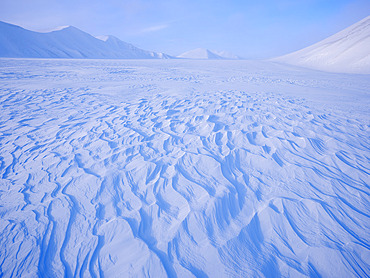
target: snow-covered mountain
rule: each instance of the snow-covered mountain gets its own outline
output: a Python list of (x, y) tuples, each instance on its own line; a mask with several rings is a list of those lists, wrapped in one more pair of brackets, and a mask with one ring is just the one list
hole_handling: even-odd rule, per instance
[(212, 52), (221, 57), (224, 59), (235, 60), (242, 59), (241, 57), (236, 55), (233, 53), (226, 51), (219, 51), (213, 50), (210, 52)]
[(364, 19), (343, 30), (328, 38), (313, 45), (293, 53), (273, 59), (273, 60), (286, 63), (322, 70), (337, 72), (362, 73), (370, 73), (370, 15)]
[(170, 56), (162, 53), (157, 53), (140, 49), (128, 43), (124, 42), (113, 36), (107, 36), (103, 39), (96, 38), (91, 35), (72, 26), (66, 26), (47, 33), (41, 33), (28, 30), (21, 27), (0, 21), (0, 57), (37, 58), (105, 58), (109, 59), (113, 58), (130, 59), (155, 59), (170, 58)]
[(223, 51), (215, 51), (201, 48), (197, 48), (183, 53), (177, 56), (178, 58), (193, 59), (208, 59), (212, 60), (227, 59), (239, 59), (241, 58), (229, 52)]
[(193, 59), (223, 59), (222, 57), (214, 53), (207, 49), (199, 48), (197, 48), (183, 53), (177, 56), (178, 58)]

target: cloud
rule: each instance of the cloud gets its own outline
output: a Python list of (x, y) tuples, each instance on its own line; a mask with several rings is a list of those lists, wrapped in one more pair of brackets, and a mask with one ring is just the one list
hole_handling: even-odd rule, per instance
[(154, 32), (159, 31), (165, 29), (169, 27), (169, 25), (165, 24), (161, 25), (152, 26), (147, 28), (142, 29), (141, 32), (142, 33)]

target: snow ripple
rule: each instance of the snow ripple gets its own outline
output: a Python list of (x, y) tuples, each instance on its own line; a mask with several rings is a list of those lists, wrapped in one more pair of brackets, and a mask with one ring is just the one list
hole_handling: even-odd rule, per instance
[(131, 102), (93, 93), (84, 87), (40, 90), (2, 90), (0, 97), (1, 110), (0, 133), (0, 247), (0, 273), (5, 276), (71, 277), (75, 276), (108, 277), (124, 276), (187, 277), (325, 276), (346, 277), (353, 276), (364, 277), (370, 274), (369, 257), (369, 139), (368, 125), (359, 120), (346, 118), (340, 113), (329, 113), (306, 106), (302, 100), (273, 93), (253, 93), (242, 91), (193, 92), (186, 95), (151, 94)]

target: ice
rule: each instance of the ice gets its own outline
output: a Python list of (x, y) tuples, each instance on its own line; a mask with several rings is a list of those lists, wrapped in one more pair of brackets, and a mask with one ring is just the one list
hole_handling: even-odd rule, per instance
[(370, 275), (369, 226), (370, 205), (369, 198), (369, 96), (370, 80), (367, 75), (325, 73), (266, 62), (166, 60), (90, 60), (0, 59), (0, 277), (73, 277), (237, 277), (284, 276), (365, 277)]

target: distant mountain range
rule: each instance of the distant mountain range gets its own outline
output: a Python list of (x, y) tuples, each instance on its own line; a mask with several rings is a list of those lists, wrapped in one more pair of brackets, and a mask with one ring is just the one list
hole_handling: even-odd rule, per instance
[(178, 58), (195, 59), (211, 59), (215, 60), (226, 59), (241, 59), (241, 58), (231, 53), (223, 51), (223, 52), (216, 51), (212, 51), (207, 49), (200, 48), (196, 48), (198, 49), (191, 50), (177, 56)]
[[(61, 27), (57, 30), (46, 33), (41, 33), (28, 30), (21, 27), (0, 21), (0, 57), (31, 58), (86, 58), (109, 59), (170, 59), (174, 58), (189, 59), (212, 59), (216, 60), (227, 59), (241, 59), (232, 53), (214, 51), (200, 48), (189, 51), (175, 57), (166, 54), (143, 50), (112, 36), (95, 37), (72, 26)], [(337, 72), (370, 73), (370, 15), (364, 19), (342, 31), (320, 42), (296, 52), (272, 59), (273, 61), (321, 70)]]
[(0, 57), (23, 58), (85, 58), (108, 59), (170, 59), (177, 58), (200, 59), (240, 59), (236, 55), (226, 52), (211, 51), (206, 49), (198, 49), (192, 50), (175, 57), (166, 54), (143, 50), (121, 40), (113, 36), (105, 36), (95, 37), (73, 26), (64, 26), (47, 33), (43, 33), (31, 31), (18, 26), (0, 21)]
[(313, 45), (293, 53), (273, 59), (271, 60), (305, 67), (327, 71), (337, 72), (360, 73), (370, 74), (370, 15), (364, 19), (358, 22), (328, 38)]
[(99, 39), (72, 26), (63, 27), (57, 30), (46, 33), (41, 33), (28, 30), (21, 27), (0, 21), (0, 57), (38, 58), (88, 58), (111, 59), (166, 59), (172, 57), (163, 53), (159, 53), (143, 50), (112, 36), (107, 36), (103, 39)]

